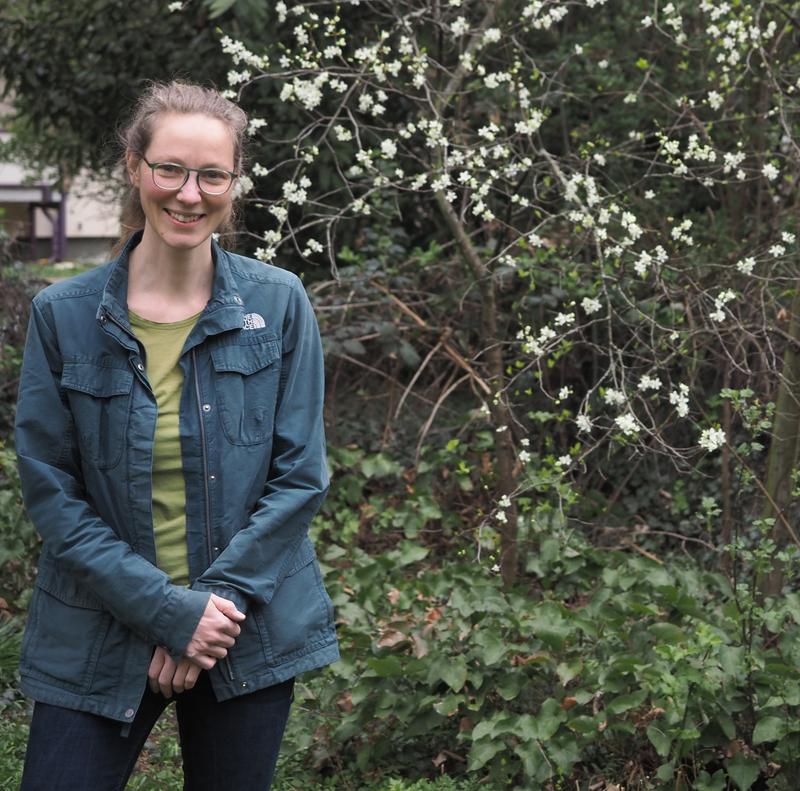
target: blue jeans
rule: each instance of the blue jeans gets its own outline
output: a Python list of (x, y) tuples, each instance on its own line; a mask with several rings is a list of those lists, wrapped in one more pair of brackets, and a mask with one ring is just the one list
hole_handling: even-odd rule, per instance
[[(216, 702), (207, 674), (202, 672), (194, 689), (174, 696), (183, 762), (185, 791), (267, 791), (270, 786), (291, 703), (294, 679), (223, 702)], [(150, 731), (170, 701), (148, 688), (127, 736), (123, 736), (121, 723), (92, 714), (41, 703), (35, 704), (20, 791), (121, 791), (125, 786)]]

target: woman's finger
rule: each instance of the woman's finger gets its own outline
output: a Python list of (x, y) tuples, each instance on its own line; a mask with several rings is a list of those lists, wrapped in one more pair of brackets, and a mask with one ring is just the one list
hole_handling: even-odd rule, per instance
[(195, 685), (201, 672), (201, 668), (187, 659), (188, 669), (184, 683), (185, 690), (191, 690)]
[(186, 677), (190, 667), (188, 660), (183, 660), (178, 663), (171, 683), (172, 689), (176, 694), (182, 693), (186, 687)]
[(176, 663), (166, 654), (162, 669), (158, 677), (158, 683), (159, 689), (162, 695), (167, 698), (171, 698), (173, 690), (172, 687), (172, 682), (176, 669)]
[(152, 692), (157, 693), (160, 691), (158, 679), (163, 667), (166, 652), (160, 646), (155, 649), (148, 671), (148, 685)]

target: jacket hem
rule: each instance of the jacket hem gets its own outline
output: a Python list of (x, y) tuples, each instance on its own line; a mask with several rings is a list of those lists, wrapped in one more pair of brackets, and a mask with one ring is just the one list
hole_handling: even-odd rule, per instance
[(223, 676), (221, 672), (211, 672), (211, 680), (216, 699), (220, 702), (281, 683), (302, 673), (321, 668), (340, 660), (340, 656), (337, 642), (335, 638), (331, 642), (303, 656), (273, 667), (265, 667), (262, 673), (231, 681)]

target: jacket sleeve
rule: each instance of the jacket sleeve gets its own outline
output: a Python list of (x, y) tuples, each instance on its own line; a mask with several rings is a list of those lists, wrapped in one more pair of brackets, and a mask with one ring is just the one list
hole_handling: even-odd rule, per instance
[(48, 323), (37, 298), (33, 302), (23, 362), (16, 416), (16, 443), (23, 498), (28, 512), (44, 543), (43, 550), (53, 561), (58, 574), (67, 573), (97, 596), (113, 616), (147, 640), (166, 647), (174, 657), (179, 657), (191, 638), (208, 601), (208, 594), (172, 585), (167, 575), (137, 553), (102, 520), (87, 500), (68, 402), (60, 383), (62, 365), (56, 334)]
[(247, 612), (247, 599), (269, 604), (326, 494), (329, 486), (323, 424), (324, 372), (321, 342), (313, 311), (301, 282), (296, 279), (284, 319), (281, 370), (273, 434), (272, 454), (263, 495), (257, 503), (245, 528), (236, 533), (228, 545), (193, 585), (193, 589), (210, 591), (234, 601), (240, 611)]

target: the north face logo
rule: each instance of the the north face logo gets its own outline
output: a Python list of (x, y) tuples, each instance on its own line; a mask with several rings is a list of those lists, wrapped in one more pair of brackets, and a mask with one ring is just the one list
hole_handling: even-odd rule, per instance
[(243, 326), (243, 330), (253, 330), (266, 327), (264, 318), (259, 313), (248, 313), (244, 315)]

